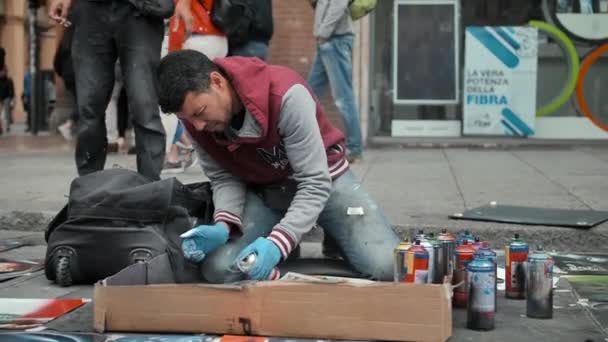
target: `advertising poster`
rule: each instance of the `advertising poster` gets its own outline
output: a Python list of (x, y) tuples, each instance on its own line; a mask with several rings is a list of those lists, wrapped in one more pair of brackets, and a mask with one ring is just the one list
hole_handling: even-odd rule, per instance
[(506, 27), (472, 26), (466, 28), (465, 41), (465, 65), (463, 109), (463, 134), (468, 135), (496, 135), (528, 137), (534, 135), (534, 127), (536, 110), (537, 50), (537, 29), (530, 27)]

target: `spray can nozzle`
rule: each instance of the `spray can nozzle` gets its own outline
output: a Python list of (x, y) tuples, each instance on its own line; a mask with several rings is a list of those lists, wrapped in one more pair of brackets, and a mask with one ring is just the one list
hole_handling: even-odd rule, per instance
[(237, 268), (243, 273), (248, 273), (251, 268), (256, 261), (257, 260), (257, 256), (255, 253), (252, 253), (237, 261)]

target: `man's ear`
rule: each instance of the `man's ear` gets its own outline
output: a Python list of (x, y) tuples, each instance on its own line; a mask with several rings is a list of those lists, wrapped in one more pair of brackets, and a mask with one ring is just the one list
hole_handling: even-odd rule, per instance
[(219, 72), (215, 71), (214, 71), (209, 74), (210, 82), (209, 84), (211, 88), (211, 86), (215, 86), (217, 88), (222, 89), (227, 81)]

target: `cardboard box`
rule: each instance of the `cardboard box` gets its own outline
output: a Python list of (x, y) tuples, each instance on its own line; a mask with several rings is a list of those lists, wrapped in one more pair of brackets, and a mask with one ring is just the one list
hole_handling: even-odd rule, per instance
[(188, 284), (174, 284), (167, 257), (160, 256), (145, 264), (135, 264), (95, 285), (94, 294), (94, 322), (96, 331), (134, 332), (203, 333), (314, 338), (324, 339), (446, 341), (452, 334), (451, 291), (450, 285), (419, 285), (411, 284), (346, 282), (320, 283), (285, 281), (263, 282), (250, 282), (228, 285)]

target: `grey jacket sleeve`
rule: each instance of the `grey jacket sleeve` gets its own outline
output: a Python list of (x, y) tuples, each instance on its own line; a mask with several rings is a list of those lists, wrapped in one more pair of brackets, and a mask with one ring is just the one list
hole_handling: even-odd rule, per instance
[(242, 221), (241, 219), (246, 197), (246, 186), (242, 181), (223, 168), (192, 139), (194, 147), (199, 156), (200, 164), (204, 172), (210, 180), (213, 193), (213, 200), (215, 208), (214, 215), (214, 222), (223, 222), (227, 223), (231, 226), (242, 230)]
[[(315, 22), (318, 23), (315, 29), (315, 37), (328, 39), (335, 31), (338, 24), (345, 15), (347, 15), (348, 11), (349, 0), (328, 0), (326, 4), (319, 3), (315, 12)], [(318, 10), (322, 13), (317, 13)], [(318, 15), (322, 17), (317, 18)], [(322, 5), (326, 6), (321, 7)]]
[(316, 118), (316, 104), (308, 90), (302, 84), (296, 84), (287, 91), (283, 98), (278, 125), (279, 132), (285, 147), (294, 178), (298, 185), (295, 195), (286, 214), (274, 228), (268, 238), (278, 246), (284, 259), (286, 258), (299, 242), (303, 234), (309, 231), (315, 224), (319, 215), (324, 208), (330, 195), (332, 182), (329, 172), (325, 148)]

